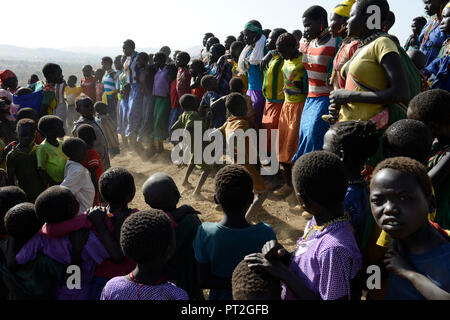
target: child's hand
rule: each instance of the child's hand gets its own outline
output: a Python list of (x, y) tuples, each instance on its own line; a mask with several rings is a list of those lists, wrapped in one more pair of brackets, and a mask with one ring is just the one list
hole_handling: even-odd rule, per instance
[(404, 276), (406, 272), (410, 271), (414, 271), (413, 267), (409, 264), (406, 257), (402, 246), (400, 242), (392, 238), (389, 249), (385, 256), (384, 262), (388, 271), (395, 273), (400, 276)]
[(287, 266), (286, 266), (280, 261), (274, 260), (276, 261), (270, 261), (264, 257), (264, 255), (260, 253), (253, 254), (247, 255), (244, 259), (248, 264), (248, 268), (253, 268), (261, 270), (277, 278), (281, 279), (286, 273), (290, 272)]
[(285, 249), (281, 244), (274, 240), (273, 240), (266, 242), (262, 249), (262, 253), (267, 260), (272, 261), (282, 260), (283, 258), (287, 253)]
[(107, 212), (106, 213), (106, 208), (102, 207), (95, 207), (87, 210), (87, 214), (88, 218), (92, 223), (97, 230), (103, 226), (105, 226), (105, 223), (104, 223)]
[(90, 232), (87, 228), (84, 228), (70, 233), (69, 235), (69, 239), (72, 247), (71, 254), (71, 264), (81, 266), (82, 261), (81, 254), (82, 251), (85, 245), (88, 240)]

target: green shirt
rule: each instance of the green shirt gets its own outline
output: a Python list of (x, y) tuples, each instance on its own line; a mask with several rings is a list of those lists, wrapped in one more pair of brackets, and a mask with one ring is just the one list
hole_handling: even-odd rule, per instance
[(64, 179), (64, 172), (65, 166), (67, 159), (66, 155), (62, 152), (62, 141), (58, 141), (59, 145), (56, 147), (52, 145), (45, 139), (37, 148), (36, 152), (37, 160), (37, 167), (44, 169), (51, 178), (57, 183), (61, 183)]
[(37, 170), (36, 145), (34, 145), (30, 152), (25, 152), (16, 146), (8, 154), (6, 160), (7, 171), (9, 172), (13, 171), (17, 179), (19, 187), (26, 193), (28, 200), (33, 203), (40, 193), (45, 190), (45, 186)]

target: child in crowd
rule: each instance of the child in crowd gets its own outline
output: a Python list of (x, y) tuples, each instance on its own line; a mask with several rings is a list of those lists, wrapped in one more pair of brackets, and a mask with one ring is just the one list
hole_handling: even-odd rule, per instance
[[(197, 282), (197, 275), (195, 258), (192, 244), (201, 223), (198, 217), (198, 213), (194, 208), (185, 205), (177, 208), (181, 196), (175, 183), (171, 177), (163, 173), (156, 173), (149, 178), (144, 184), (142, 190), (146, 202), (151, 208), (164, 211), (170, 218), (175, 232), (176, 248), (174, 255), (168, 263), (168, 274), (169, 280), (173, 279), (175, 284), (187, 292), (191, 300), (204, 300), (203, 294)], [(163, 198), (160, 196), (164, 194)]]
[(94, 108), (96, 115), (96, 121), (100, 126), (105, 136), (107, 142), (109, 155), (112, 158), (120, 153), (120, 147), (117, 133), (116, 126), (108, 113), (108, 105), (102, 102), (97, 102), (94, 104)]
[[(16, 117), (17, 115), (17, 121), (19, 121), (23, 119), (29, 119), (33, 120), (37, 125), (39, 121), (39, 116), (37, 112), (34, 109), (30, 108), (23, 108), (18, 111)], [(36, 127), (36, 134), (35, 141), (36, 145), (38, 145), (42, 143), (44, 139), (38, 129)]]
[(10, 209), (16, 205), (22, 203), (27, 202), (27, 197), (24, 191), (18, 187), (14, 186), (6, 186), (4, 187), (0, 187), (0, 238), (4, 239), (8, 237), (7, 232), (4, 225), (4, 218), (9, 209)]
[(243, 73), (239, 71), (238, 66), (239, 58), (245, 46), (244, 42), (240, 41), (233, 42), (230, 48), (230, 52), (232, 68), (232, 76), (235, 77), (239, 77), (243, 80), (244, 84), (244, 91), (243, 89), (244, 94), (246, 94), (248, 90), (248, 78), (246, 73)]
[[(379, 164), (375, 170), (371, 185), (371, 193), (370, 197), (373, 215), (377, 224), (395, 240), (391, 245), (391, 249), (384, 259), (390, 272), (387, 300), (411, 300), (436, 299), (442, 291), (450, 292), (449, 272), (450, 238), (439, 226), (428, 221), (428, 213), (434, 211), (436, 202), (432, 194), (432, 185), (424, 166), (417, 161), (407, 158), (400, 157), (388, 159)], [(400, 261), (397, 256), (403, 257)], [(418, 277), (417, 273), (423, 275)]]
[(229, 82), (232, 77), (232, 65), (226, 61), (225, 52), (225, 47), (221, 44), (215, 44), (211, 47), (210, 54), (210, 61), (208, 71), (209, 74), (214, 76), (217, 80), (218, 86), (218, 91), (221, 95), (225, 95), (229, 93)]
[(65, 140), (62, 147), (63, 151), (69, 159), (66, 164), (64, 172), (64, 179), (61, 184), (61, 186), (65, 187), (72, 191), (79, 204), (79, 208), (78, 215), (83, 214), (88, 208), (92, 207), (95, 196), (95, 188), (92, 182), (90, 172), (84, 167), (82, 163), (88, 161), (89, 157), (87, 144), (80, 138), (70, 138)]
[(121, 229), (120, 242), (123, 251), (126, 256), (136, 261), (137, 265), (135, 269), (127, 275), (113, 278), (107, 283), (102, 292), (100, 300), (187, 300), (190, 298), (185, 291), (172, 283), (167, 281), (165, 276), (165, 272), (168, 260), (171, 258), (175, 250), (175, 240), (174, 231), (169, 217), (163, 211), (155, 209), (136, 213), (126, 219)]
[(205, 128), (208, 129), (212, 125), (211, 120), (211, 113), (210, 109), (213, 102), (221, 97), (220, 93), (218, 91), (218, 86), (217, 79), (211, 75), (207, 75), (202, 78), (201, 82), (201, 86), (207, 91), (203, 97), (200, 103), (199, 112), (205, 122)]
[(294, 165), (293, 172), (294, 188), (299, 201), (306, 211), (311, 213), (314, 217), (305, 227), (304, 234), (297, 243), (297, 248), (294, 253), (290, 253), (279, 244), (274, 241), (267, 243), (264, 247), (261, 254), (254, 254), (245, 258), (250, 267), (265, 270), (283, 282), (282, 298), (286, 300), (296, 299), (305, 300), (332, 300), (361, 298), (352, 296), (351, 282), (357, 275), (361, 267), (361, 255), (354, 237), (349, 215), (345, 214), (343, 204), (348, 185), (343, 164), (338, 156), (324, 151), (317, 151), (301, 156)]
[(239, 263), (248, 254), (261, 251), (264, 244), (271, 240), (276, 240), (276, 236), (271, 226), (263, 223), (253, 225), (247, 222), (245, 215), (254, 198), (252, 177), (244, 167), (237, 165), (227, 165), (218, 172), (215, 178), (215, 202), (220, 204), (224, 212), (224, 218), (218, 223), (203, 223), (199, 228), (193, 244), (198, 270), (198, 283), (203, 288), (210, 288), (209, 300), (232, 300), (231, 283), (231, 278), (234, 270)]
[(414, 18), (411, 26), (412, 33), (407, 39), (404, 47), (405, 51), (407, 51), (411, 49), (419, 49), (421, 44), (419, 38), (424, 27), (427, 23), (427, 21), (424, 17), (420, 16), (421, 17), (416, 17)]
[(349, 214), (351, 218), (350, 222), (354, 230), (355, 238), (359, 248), (363, 252), (366, 246), (367, 240), (373, 225), (373, 220), (370, 219), (369, 189), (365, 179), (361, 173), (366, 162), (377, 150), (378, 146), (378, 135), (375, 123), (370, 122), (352, 121), (347, 121), (336, 124), (329, 129), (324, 137), (324, 141), (323, 150), (336, 154), (341, 159), (348, 181), (348, 187), (344, 202), (344, 210)]
[(99, 185), (98, 183), (100, 178), (103, 173), (103, 168), (100, 157), (93, 147), (96, 139), (95, 129), (91, 125), (84, 124), (79, 127), (77, 132), (77, 136), (85, 142), (87, 146), (88, 150), (88, 159), (81, 164), (89, 171), (92, 183), (95, 189), (95, 194), (93, 204), (94, 207), (100, 205), (99, 196)]
[[(202, 198), (201, 194), (201, 190), (211, 170), (210, 167), (202, 162), (197, 164), (194, 163), (194, 153), (195, 149), (194, 144), (195, 143), (194, 136), (194, 126), (196, 121), (202, 125), (202, 130), (204, 130), (203, 121), (200, 115), (197, 111), (198, 110), (199, 102), (195, 95), (187, 94), (181, 97), (180, 104), (184, 111), (178, 120), (174, 124), (171, 129), (173, 131), (179, 129), (184, 129), (189, 135), (183, 136), (183, 142), (184, 150), (187, 151), (187, 147), (189, 147), (190, 157), (190, 161), (182, 185), (187, 189), (192, 188), (189, 182), (189, 177), (196, 166), (202, 171), (200, 179), (194, 191), (193, 196), (200, 199)], [(186, 137), (190, 137), (190, 141), (184, 141)]]
[(102, 100), (108, 107), (108, 114), (110, 111), (113, 120), (116, 114), (115, 109), (117, 105), (116, 86), (116, 82), (115, 78), (116, 74), (112, 67), (113, 65), (113, 61), (111, 57), (103, 57), (101, 62), (103, 71), (105, 72), (102, 82), (103, 82), (104, 95)]
[(30, 77), (29, 81), (28, 79), (28, 85), (31, 85), (39, 81), (39, 77), (35, 74), (32, 74)]
[(170, 68), (166, 67), (166, 55), (160, 52), (155, 55), (155, 67), (157, 71), (154, 80), (153, 94), (155, 97), (155, 102), (153, 116), (153, 127), (152, 136), (151, 153), (160, 153), (164, 150), (163, 146), (163, 142), (168, 136), (168, 126), (170, 111), (170, 84), (175, 79), (170, 79), (169, 70), (172, 70), (171, 75), (175, 74), (176, 78), (176, 68), (173, 64)]
[(30, 203), (22, 203), (15, 206), (8, 211), (4, 219), (6, 229), (8, 233), (8, 239), (0, 240), (2, 242), (0, 253), (0, 259), (3, 263), (0, 264), (0, 271), (3, 275), (3, 279), (9, 290), (8, 300), (49, 300), (54, 299), (54, 292), (57, 282), (63, 281), (65, 277), (67, 266), (56, 261), (43, 254), (39, 253), (34, 261), (28, 263), (18, 268), (10, 269), (8, 267), (9, 260), (15, 260), (15, 256), (21, 249), (40, 229), (42, 224), (37, 218), (34, 205)]
[(101, 101), (102, 101), (102, 99), (104, 91), (103, 83), (103, 79), (105, 72), (103, 69), (100, 68), (95, 71), (96, 90), (96, 102)]
[(42, 179), (47, 186), (51, 186), (59, 184), (64, 180), (64, 169), (66, 164), (67, 158), (63, 152), (61, 139), (64, 137), (65, 133), (62, 120), (55, 116), (44, 116), (39, 120), (38, 127), (39, 131), (47, 138), (36, 148), (37, 166)]
[(230, 48), (233, 42), (234, 43), (236, 41), (236, 37), (232, 36), (228, 36), (224, 42), (225, 50), (226, 48), (226, 53), (227, 55), (230, 54)]
[(149, 55), (143, 52), (138, 54), (137, 62), (139, 70), (139, 85), (140, 93), (142, 96), (142, 120), (138, 131), (138, 135), (137, 139), (139, 143), (147, 143), (150, 137), (152, 131), (153, 121), (154, 101), (153, 92), (154, 80), (156, 71), (150, 63), (149, 59)]
[(94, 226), (96, 231), (100, 233), (100, 238), (103, 244), (109, 244), (118, 255), (115, 262), (107, 259), (97, 266), (91, 289), (89, 296), (89, 300), (99, 300), (102, 291), (108, 281), (115, 277), (128, 275), (136, 267), (136, 263), (128, 257), (123, 256), (120, 246), (120, 231), (124, 222), (130, 215), (135, 214), (138, 210), (129, 208), (129, 203), (133, 200), (136, 190), (134, 178), (129, 171), (123, 168), (111, 168), (102, 175), (99, 181), (99, 185), (101, 197), (107, 204), (107, 208), (93, 208), (88, 213), (88, 217)]
[(232, 279), (232, 286), (233, 300), (257, 300), (261, 301), (274, 300), (281, 300), (281, 285), (279, 279), (276, 278), (268, 274), (248, 267), (248, 263), (243, 259), (238, 265), (233, 272)]
[(426, 124), (430, 130), (435, 141), (432, 147), (431, 155), (428, 164), (429, 175), (436, 194), (437, 208), (436, 221), (443, 229), (450, 229), (450, 138), (450, 110), (449, 106), (450, 96), (450, 92), (440, 89), (436, 89), (421, 93), (411, 100), (408, 110), (408, 118), (418, 120)]
[(80, 118), (74, 123), (74, 127), (72, 131), (72, 135), (76, 137), (76, 134), (79, 126), (83, 124), (87, 124), (91, 125), (94, 129), (96, 134), (96, 139), (94, 147), (100, 156), (102, 160), (102, 165), (105, 170), (109, 169), (110, 165), (109, 153), (108, 144), (104, 133), (101, 127), (95, 120), (95, 112), (93, 100), (88, 97), (80, 97), (76, 103), (76, 111), (80, 114)]
[(81, 81), (82, 93), (94, 101), (96, 101), (96, 78), (95, 78), (93, 69), (91, 65), (85, 65), (82, 70), (83, 75), (84, 77)]
[(76, 220), (77, 213), (79, 212), (79, 205), (75, 197), (69, 189), (59, 186), (53, 186), (43, 192), (37, 199), (35, 205), (36, 211), (36, 215), (41, 223), (45, 223), (41, 230), (32, 237), (22, 248), (16, 256), (17, 264), (23, 265), (35, 259), (40, 252), (62, 264), (66, 265), (76, 264), (81, 267), (80, 280), (80, 288), (74, 288), (67, 285), (65, 280), (58, 283), (55, 294), (56, 300), (87, 300), (91, 281), (93, 277), (96, 266), (109, 257), (108, 253), (100, 241), (92, 231), (87, 230), (83, 227), (75, 232), (64, 233), (57, 227), (52, 229), (56, 230), (57, 235), (52, 235), (48, 231), (51, 227), (63, 223), (71, 223)]
[(64, 89), (65, 99), (66, 99), (68, 111), (67, 112), (67, 124), (68, 132), (72, 132), (74, 122), (78, 119), (78, 115), (75, 109), (76, 100), (80, 95), (83, 91), (82, 87), (76, 86), (77, 82), (77, 77), (73, 75), (68, 77), (67, 85)]
[(39, 116), (41, 117), (45, 115), (54, 115), (57, 107), (57, 100), (55, 92), (55, 85), (63, 83), (63, 76), (61, 67), (59, 65), (52, 63), (48, 63), (43, 67), (42, 72), (46, 80), (45, 85), (39, 82), (35, 83), (32, 88), (35, 92), (41, 90), (43, 91), (41, 104)]
[(197, 96), (199, 100), (200, 102), (206, 92), (206, 90), (201, 86), (201, 82), (202, 78), (206, 75), (206, 69), (204, 64), (203, 61), (197, 59), (193, 59), (189, 65), (189, 70), (191, 77), (191, 83), (190, 87), (191, 89), (191, 93)]
[(32, 119), (23, 119), (18, 122), (17, 126), (18, 144), (7, 154), (6, 163), (7, 168), (9, 185), (15, 185), (16, 177), (19, 186), (27, 195), (28, 200), (33, 203), (40, 193), (45, 190), (45, 185), (38, 170), (36, 153), (37, 145), (35, 144), (36, 124)]
[[(175, 83), (175, 98), (173, 102), (172, 100), (171, 107), (172, 107), (169, 119), (169, 134), (171, 133), (171, 129), (173, 125), (177, 120), (183, 111), (182, 107), (180, 105), (180, 101), (181, 97), (185, 94), (190, 94), (191, 92), (190, 86), (191, 78), (188, 65), (190, 61), (190, 55), (186, 52), (180, 52), (177, 56), (175, 60), (178, 71)], [(171, 91), (171, 99), (172, 97), (172, 89)]]
[[(224, 136), (227, 143), (228, 144), (230, 140), (237, 130), (247, 131), (250, 127), (246, 118), (247, 114), (247, 102), (242, 94), (238, 93), (232, 93), (227, 96), (225, 103), (226, 108), (230, 115), (224, 125), (218, 129)], [(267, 196), (267, 190), (264, 181), (255, 164), (251, 164), (250, 161), (252, 158), (250, 152), (253, 152), (253, 159), (257, 159), (257, 151), (255, 147), (256, 141), (252, 141), (246, 137), (245, 146), (245, 164), (243, 164), (250, 174), (253, 181), (254, 191), (256, 194), (255, 200), (246, 216), (249, 219), (256, 211), (260, 209)], [(237, 146), (233, 151), (234, 161), (238, 160), (239, 156), (237, 153)]]

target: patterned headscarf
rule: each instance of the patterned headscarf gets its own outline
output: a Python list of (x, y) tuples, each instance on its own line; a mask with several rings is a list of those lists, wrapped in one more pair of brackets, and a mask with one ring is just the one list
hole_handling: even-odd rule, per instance
[(0, 85), (3, 85), (3, 83), (6, 79), (16, 77), (15, 73), (8, 69), (6, 69), (1, 71), (0, 72)]
[(335, 7), (333, 11), (337, 14), (344, 17), (349, 18), (350, 16), (350, 12), (353, 5), (356, 1), (357, 0), (345, 0), (339, 4)]

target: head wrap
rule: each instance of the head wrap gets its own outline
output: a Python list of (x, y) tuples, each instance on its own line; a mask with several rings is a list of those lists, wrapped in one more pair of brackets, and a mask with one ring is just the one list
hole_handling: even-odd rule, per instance
[(344, 17), (349, 18), (350, 16), (350, 12), (353, 5), (356, 1), (357, 0), (345, 0), (339, 4), (335, 7), (333, 11), (337, 14)]
[(3, 83), (6, 79), (16, 77), (15, 73), (8, 69), (6, 69), (1, 71), (0, 72), (0, 84), (3, 85)]
[(245, 25), (245, 30), (246, 30), (257, 33), (261, 35), (263, 34), (263, 29), (253, 24), (250, 23), (250, 22)]

